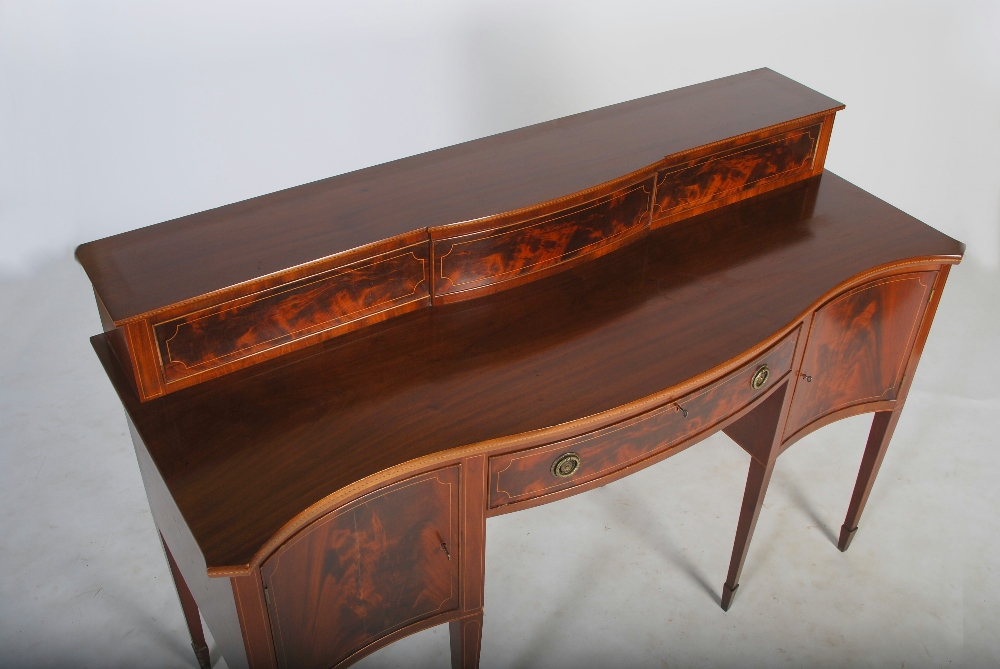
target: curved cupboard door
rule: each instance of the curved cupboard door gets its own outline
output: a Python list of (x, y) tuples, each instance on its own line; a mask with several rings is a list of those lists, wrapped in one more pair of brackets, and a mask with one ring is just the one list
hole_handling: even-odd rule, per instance
[(321, 669), (332, 667), (369, 643), (412, 622), (458, 607), (458, 467), (454, 466), (411, 478), (370, 494), (318, 520), (286, 543), (261, 568), (279, 666), (288, 668)]
[(904, 371), (905, 365), (937, 272), (918, 272), (883, 278), (851, 290), (831, 300), (816, 312), (810, 331), (784, 434), (787, 439), (818, 418), (853, 405), (895, 399)]

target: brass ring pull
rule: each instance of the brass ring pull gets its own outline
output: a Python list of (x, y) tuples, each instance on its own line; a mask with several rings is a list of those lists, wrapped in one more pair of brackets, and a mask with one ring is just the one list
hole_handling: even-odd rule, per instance
[(581, 458), (576, 452), (567, 452), (556, 459), (551, 466), (551, 473), (555, 476), (561, 478), (568, 478), (577, 472), (581, 463)]
[(751, 380), (751, 386), (753, 390), (758, 390), (766, 384), (770, 375), (770, 371), (767, 365), (763, 365), (756, 371)]

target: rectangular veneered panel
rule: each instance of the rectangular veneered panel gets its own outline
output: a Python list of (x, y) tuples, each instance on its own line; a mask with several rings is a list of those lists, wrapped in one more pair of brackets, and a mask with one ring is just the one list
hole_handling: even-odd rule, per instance
[(469, 226), (463, 225), (432, 230), (435, 264), (435, 296), (453, 296), (464, 292), (463, 298), (493, 291), (502, 284), (587, 256), (596, 257), (617, 247), (647, 229), (654, 180), (648, 179), (603, 197), (553, 213), (487, 227), (481, 222), (474, 223), (475, 232), (469, 232)]
[[(790, 369), (798, 334), (798, 329), (755, 360), (717, 382), (661, 407), (614, 425), (587, 434), (528, 450), (492, 457), (490, 461), (490, 508), (534, 498), (583, 484), (642, 460), (707, 429), (737, 412), (754, 400)], [(575, 453), (579, 458), (579, 467), (571, 476), (558, 477), (553, 471), (554, 462), (565, 453)], [(770, 382), (756, 389), (751, 386), (751, 379), (764, 364), (768, 366)]]
[(370, 642), (418, 620), (459, 608), (459, 566), (459, 466), (453, 466), (409, 479), (370, 494), (318, 520), (287, 542), (261, 568), (279, 666), (291, 669), (324, 669), (338, 663)]
[(572, 195), (610, 182), (687, 151), (799, 119), (835, 111), (844, 105), (777, 73), (762, 69), (581, 113), (390, 162), (136, 230), (81, 246), (77, 254), (115, 321), (119, 322), (197, 297), (419, 229), (484, 218)]
[(801, 367), (802, 377), (796, 385), (784, 433), (786, 439), (818, 418), (853, 405), (894, 399), (937, 272), (917, 272), (884, 278), (851, 290), (833, 299), (817, 310), (812, 323)]
[(682, 218), (693, 210), (711, 202), (725, 200), (744, 191), (761, 188), (774, 182), (785, 182), (809, 176), (814, 172), (814, 162), (821, 137), (822, 123), (817, 123), (808, 127), (791, 130), (693, 160), (670, 166), (658, 173), (653, 220)]
[(239, 299), (157, 323), (153, 327), (164, 379), (168, 384), (306, 337), (327, 331), (368, 316), (429, 297), (427, 245), (423, 242), (350, 265), (333, 269)]

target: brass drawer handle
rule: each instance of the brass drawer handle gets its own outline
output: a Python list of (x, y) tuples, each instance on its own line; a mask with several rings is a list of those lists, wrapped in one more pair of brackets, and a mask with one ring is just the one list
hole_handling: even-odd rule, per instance
[(751, 386), (753, 390), (758, 390), (766, 384), (770, 375), (770, 371), (767, 365), (763, 365), (756, 371), (751, 380)]
[(567, 452), (556, 459), (551, 466), (551, 471), (554, 476), (561, 478), (566, 478), (571, 476), (578, 471), (581, 463), (581, 458), (576, 452)]

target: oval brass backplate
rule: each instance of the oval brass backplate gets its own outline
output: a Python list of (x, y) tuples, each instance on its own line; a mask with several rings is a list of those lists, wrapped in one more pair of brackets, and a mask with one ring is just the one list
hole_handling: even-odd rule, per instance
[(566, 478), (571, 476), (578, 471), (581, 463), (581, 458), (576, 452), (567, 452), (556, 459), (551, 466), (551, 471), (554, 476), (561, 478)]
[(751, 380), (751, 385), (754, 390), (757, 390), (761, 388), (767, 383), (770, 373), (769, 369), (767, 365), (763, 365), (756, 371)]

